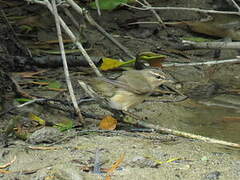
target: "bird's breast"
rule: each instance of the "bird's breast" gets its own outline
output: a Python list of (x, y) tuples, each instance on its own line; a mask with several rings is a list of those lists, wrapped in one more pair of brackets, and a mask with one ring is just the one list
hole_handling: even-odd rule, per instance
[(110, 97), (110, 101), (109, 105), (114, 109), (121, 110), (125, 110), (126, 112), (129, 108), (134, 106), (144, 101), (145, 97), (145, 95), (138, 95), (134, 93), (127, 91), (123, 89), (118, 89), (120, 90), (117, 90), (115, 95), (111, 98)]

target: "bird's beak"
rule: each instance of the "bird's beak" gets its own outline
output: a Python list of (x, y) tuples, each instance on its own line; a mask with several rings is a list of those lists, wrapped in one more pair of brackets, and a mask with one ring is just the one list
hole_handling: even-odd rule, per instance
[(175, 83), (175, 80), (172, 78), (167, 78), (163, 81), (170, 83)]

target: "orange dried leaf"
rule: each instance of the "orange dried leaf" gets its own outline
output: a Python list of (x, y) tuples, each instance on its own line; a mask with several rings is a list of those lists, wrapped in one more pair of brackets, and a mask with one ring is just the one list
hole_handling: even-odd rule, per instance
[(117, 124), (117, 120), (111, 116), (107, 116), (101, 120), (100, 125), (99, 124), (100, 129), (107, 130), (113, 130), (115, 129)]
[(39, 146), (38, 147), (36, 146), (29, 146), (30, 149), (37, 150), (56, 150), (60, 148), (56, 147), (45, 147), (41, 146), (43, 147)]
[(14, 158), (9, 162), (5, 164), (0, 166), (0, 170), (1, 169), (8, 167), (15, 162), (16, 158), (16, 156), (14, 156)]
[(240, 117), (235, 117), (225, 116), (224, 118), (223, 116), (223, 121), (226, 122), (240, 122)]
[(149, 63), (151, 67), (161, 67), (162, 69), (162, 64), (165, 60), (165, 57), (161, 58), (152, 60), (148, 60)]
[(123, 153), (120, 157), (112, 166), (107, 172), (107, 174), (111, 173), (120, 166), (120, 165), (123, 161), (125, 156), (125, 153)]
[[(60, 42), (57, 40), (50, 40), (46, 41), (40, 41), (33, 43), (38, 45), (39, 43), (40, 45), (45, 44), (57, 44)], [(70, 39), (66, 39), (62, 41), (65, 43), (70, 43), (74, 42)]]
[(106, 180), (111, 180), (111, 176), (109, 175), (107, 175), (105, 179)]
[(0, 174), (7, 174), (11, 172), (6, 170), (0, 169)]
[(48, 85), (50, 83), (46, 82), (39, 82), (33, 81), (30, 83), (38, 85)]
[(25, 72), (19, 73), (20, 76), (24, 78), (31, 78), (32, 76), (40, 74), (45, 72), (49, 70), (44, 70), (46, 69), (35, 72)]

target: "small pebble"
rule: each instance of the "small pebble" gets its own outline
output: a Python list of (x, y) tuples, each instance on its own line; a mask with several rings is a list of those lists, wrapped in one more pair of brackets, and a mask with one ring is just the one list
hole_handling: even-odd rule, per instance
[(210, 180), (218, 180), (220, 175), (222, 174), (218, 171), (214, 171), (209, 173), (205, 176), (204, 180), (205, 179)]
[(60, 130), (59, 130), (55, 128), (49, 127), (45, 127), (36, 131), (32, 134), (31, 135), (28, 139), (27, 141), (32, 144), (47, 143), (52, 143), (58, 140), (61, 135), (61, 134)]

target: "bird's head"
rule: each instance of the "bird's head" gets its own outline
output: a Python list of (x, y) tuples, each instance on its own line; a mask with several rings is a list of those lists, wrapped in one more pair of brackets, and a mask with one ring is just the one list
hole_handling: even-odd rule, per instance
[(158, 69), (146, 69), (142, 70), (142, 72), (144, 77), (152, 87), (153, 88), (155, 88), (161, 85), (161, 84), (168, 83), (174, 83), (174, 79), (169, 75), (163, 72), (162, 70)]

